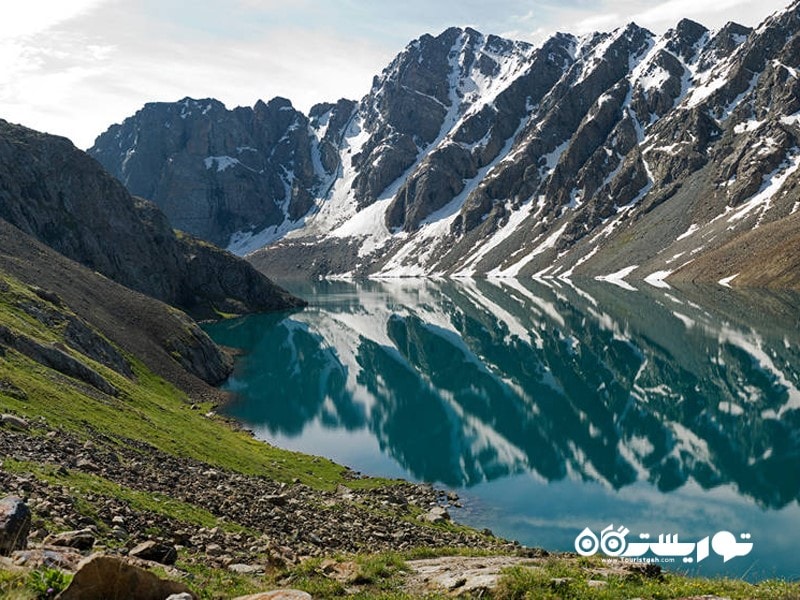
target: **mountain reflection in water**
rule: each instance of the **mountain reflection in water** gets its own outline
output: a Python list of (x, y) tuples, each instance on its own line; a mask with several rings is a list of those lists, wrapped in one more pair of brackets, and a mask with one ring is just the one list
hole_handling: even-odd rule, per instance
[[(324, 454), (375, 475), (398, 475), (457, 488), (467, 487), (491, 506), (501, 494), (540, 493), (549, 486), (563, 510), (548, 508), (567, 532), (589, 526), (589, 506), (567, 511), (574, 494), (626, 503), (620, 489), (668, 501), (685, 486), (685, 495), (712, 489), (763, 516), (787, 513), (796, 531), (800, 488), (800, 299), (793, 294), (743, 293), (716, 287), (679, 291), (650, 288), (628, 291), (600, 282), (565, 283), (506, 280), (457, 282), (399, 280), (387, 282), (316, 282), (292, 289), (312, 302), (310, 309), (288, 315), (257, 315), (208, 327), (215, 341), (244, 350), (228, 386), (238, 394), (227, 412), (254, 429), (259, 437), (308, 452)], [(531, 513), (499, 527), (507, 536), (532, 526), (540, 535), (546, 527)], [(605, 519), (639, 518), (646, 527), (645, 513), (612, 515), (594, 514), (597, 526)], [(484, 520), (496, 523), (488, 506)]]

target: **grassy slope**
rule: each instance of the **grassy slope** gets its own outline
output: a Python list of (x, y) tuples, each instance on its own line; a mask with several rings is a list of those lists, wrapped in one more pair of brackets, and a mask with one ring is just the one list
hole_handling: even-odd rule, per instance
[[(247, 474), (263, 475), (283, 482), (297, 478), (311, 486), (330, 488), (340, 482), (345, 469), (331, 462), (274, 448), (205, 416), (203, 410), (193, 410), (185, 394), (150, 371), (133, 356), (127, 356), (134, 369), (135, 381), (131, 381), (106, 367), (64, 346), (69, 354), (93, 368), (121, 391), (118, 397), (108, 396), (89, 386), (66, 377), (15, 351), (8, 351), (0, 362), (0, 379), (5, 385), (0, 388), (0, 410), (17, 414), (33, 422), (43, 418), (48, 427), (65, 429), (88, 439), (100, 432), (123, 443), (128, 439), (144, 441), (168, 453), (192, 458)], [(63, 343), (60, 332), (51, 330), (16, 307), (22, 301), (43, 303), (21, 282), (7, 276), (0, 277), (10, 288), (0, 294), (0, 322), (15, 331), (43, 343)], [(25, 397), (4, 392), (3, 388), (23, 390)]]

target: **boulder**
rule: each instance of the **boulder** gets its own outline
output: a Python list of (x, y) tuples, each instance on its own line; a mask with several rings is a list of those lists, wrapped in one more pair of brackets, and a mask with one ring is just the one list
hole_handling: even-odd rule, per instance
[(154, 574), (131, 564), (122, 559), (99, 554), (89, 557), (80, 563), (78, 570), (68, 588), (57, 596), (57, 600), (104, 600), (111, 598), (118, 600), (162, 600), (176, 594), (187, 594), (191, 598), (195, 598), (186, 586), (180, 583), (159, 578)]
[(29, 425), (26, 420), (11, 414), (2, 414), (0, 417), (0, 422), (2, 425), (21, 430), (29, 430)]
[(156, 562), (166, 565), (174, 565), (177, 559), (177, 551), (175, 547), (163, 544), (150, 540), (139, 544), (129, 551), (129, 556), (137, 558)]
[(91, 550), (95, 542), (95, 536), (88, 528), (83, 530), (69, 531), (51, 535), (45, 539), (45, 543), (55, 546), (60, 546), (74, 548), (80, 550)]
[(255, 575), (264, 573), (264, 567), (257, 565), (252, 565), (237, 563), (231, 564), (227, 567), (229, 571), (239, 574), (244, 575)]
[(31, 514), (29, 509), (22, 499), (11, 495), (0, 500), (0, 555), (8, 555), (14, 551), (26, 548), (31, 522)]
[(439, 523), (450, 519), (450, 515), (445, 508), (439, 506), (435, 506), (422, 516), (422, 519), (428, 522), (433, 523)]

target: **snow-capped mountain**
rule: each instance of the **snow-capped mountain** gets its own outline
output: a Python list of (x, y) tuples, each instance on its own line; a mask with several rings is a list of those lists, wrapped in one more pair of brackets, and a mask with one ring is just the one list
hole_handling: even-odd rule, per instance
[[(800, 3), (794, 3), (753, 30), (731, 23), (716, 32), (684, 19), (661, 37), (633, 24), (614, 31), (579, 37), (558, 33), (539, 47), (456, 28), (414, 41), (379, 75), (362, 101), (314, 106), (307, 118), (281, 99), (229, 111), (213, 100), (146, 105), (139, 113), (101, 135), (90, 153), (137, 194), (154, 199), (176, 225), (240, 253), (272, 274), (511, 276), (598, 276), (646, 279), (657, 284), (666, 277), (764, 283), (765, 271), (784, 284), (800, 285), (800, 267), (794, 258), (766, 270), (764, 264), (798, 244), (800, 142)], [(739, 241), (744, 234), (758, 253), (743, 252)]]

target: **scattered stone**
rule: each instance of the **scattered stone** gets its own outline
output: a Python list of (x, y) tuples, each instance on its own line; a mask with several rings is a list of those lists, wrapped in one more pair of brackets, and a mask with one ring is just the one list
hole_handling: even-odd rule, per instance
[(71, 547), (80, 550), (91, 550), (95, 543), (95, 536), (89, 529), (83, 529), (82, 530), (68, 531), (48, 536), (45, 540), (45, 543), (55, 546)]
[(167, 597), (165, 600), (194, 600), (193, 596), (189, 593), (184, 592), (184, 593), (177, 594), (173, 594)]
[(591, 588), (603, 588), (607, 586), (607, 582), (602, 580), (593, 580), (591, 579), (587, 581), (587, 586)]
[(284, 494), (279, 494), (275, 495), (268, 495), (263, 497), (264, 501), (271, 504), (275, 506), (286, 506), (288, 502), (288, 497)]
[(243, 575), (250, 575), (263, 574), (265, 569), (261, 566), (236, 563), (228, 565), (227, 569), (232, 572)]
[(20, 417), (10, 414), (5, 413), (0, 416), (0, 423), (9, 427), (25, 431), (29, 430), (29, 425), (27, 421)]
[(75, 571), (78, 565), (85, 557), (81, 553), (71, 549), (55, 547), (40, 546), (24, 550), (19, 550), (13, 553), (11, 557), (13, 564), (27, 569), (54, 568), (70, 571)]
[(234, 600), (312, 600), (312, 596), (306, 592), (293, 589), (281, 589), (265, 592), (234, 598)]
[(177, 550), (173, 547), (150, 540), (139, 544), (129, 551), (129, 556), (160, 563), (166, 565), (174, 565), (178, 557)]
[(95, 472), (99, 471), (98, 467), (91, 461), (86, 458), (79, 458), (75, 464), (76, 467), (82, 470), (86, 471)]
[(0, 555), (8, 555), (15, 550), (21, 550), (26, 548), (31, 524), (31, 512), (22, 499), (14, 496), (9, 496), (0, 500)]
[(97, 554), (82, 561), (70, 585), (58, 596), (58, 600), (104, 600), (111, 598), (118, 600), (162, 600), (176, 594), (188, 594), (188, 597), (194, 599), (189, 589), (184, 584), (159, 578), (155, 574), (133, 565), (123, 559)]

